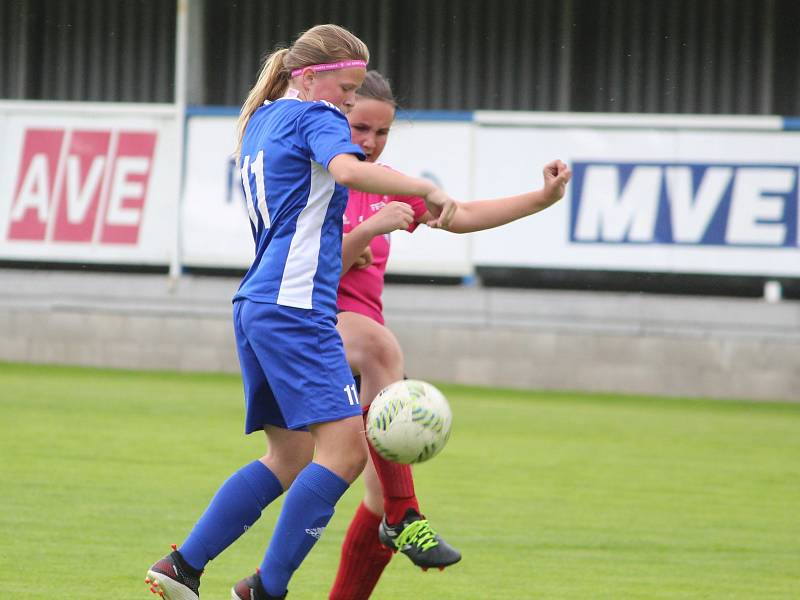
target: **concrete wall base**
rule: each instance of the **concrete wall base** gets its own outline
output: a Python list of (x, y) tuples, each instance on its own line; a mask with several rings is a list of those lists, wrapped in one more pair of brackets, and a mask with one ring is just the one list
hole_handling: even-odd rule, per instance
[[(410, 376), (438, 381), (500, 387), (594, 391), (717, 398), (800, 401), (800, 302), (767, 303), (761, 300), (655, 296), (638, 294), (570, 292), (392, 285), (385, 292), (386, 324), (395, 332), (406, 354), (406, 370)], [(239, 282), (231, 279), (183, 277), (174, 282), (165, 276), (46, 272), (0, 270), (0, 360), (140, 369), (239, 372), (232, 333), (230, 299)]]

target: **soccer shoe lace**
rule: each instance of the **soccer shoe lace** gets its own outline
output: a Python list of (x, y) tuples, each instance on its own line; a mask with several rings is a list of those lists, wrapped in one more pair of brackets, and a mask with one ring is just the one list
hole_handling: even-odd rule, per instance
[(429, 568), (439, 568), (440, 570), (459, 561), (461, 557), (460, 553), (440, 537), (433, 529), (428, 521), (410, 508), (404, 518), (398, 525), (389, 526), (384, 517), (379, 528), (379, 538), (381, 542), (395, 552), (399, 551), (406, 555), (414, 564), (425, 570)]
[(429, 522), (425, 519), (415, 521), (405, 527), (396, 540), (396, 545), (400, 548), (410, 545), (414, 545), (424, 552), (438, 545), (435, 531), (430, 527)]
[(199, 600), (200, 576), (203, 572), (198, 572), (189, 566), (177, 550), (176, 545), (172, 545), (173, 552), (155, 563), (148, 571), (145, 581), (152, 593), (158, 595), (165, 600)]

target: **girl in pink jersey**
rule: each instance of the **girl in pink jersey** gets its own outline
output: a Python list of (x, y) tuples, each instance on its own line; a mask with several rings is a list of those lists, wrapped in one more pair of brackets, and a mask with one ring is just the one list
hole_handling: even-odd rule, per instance
[[(362, 409), (366, 411), (370, 402), (382, 388), (404, 377), (404, 359), (398, 341), (384, 325), (381, 298), (390, 246), (389, 233), (400, 228), (412, 232), (419, 223), (428, 223), (432, 218), (421, 198), (372, 194), (350, 190), (344, 218), (343, 269), (337, 297), (338, 325), (348, 361), (355, 375), (360, 375)], [(370, 448), (371, 459), (364, 472), (365, 498), (358, 508), (345, 537), (337, 576), (329, 600), (359, 600), (368, 598), (394, 552), (400, 550), (418, 566), (443, 568), (460, 560), (460, 553), (440, 538), (421, 514), (414, 487), (410, 466), (393, 463), (382, 458)], [(533, 214), (553, 204), (563, 196), (571, 172), (562, 161), (553, 161), (544, 167), (544, 189), (504, 198), (459, 203), (451, 223), (445, 228), (452, 232), (463, 233), (492, 228)], [(356, 104), (348, 116), (353, 142), (361, 147), (368, 161), (375, 162), (384, 149), (395, 114), (396, 106), (389, 83), (377, 71), (369, 71), (357, 94)]]

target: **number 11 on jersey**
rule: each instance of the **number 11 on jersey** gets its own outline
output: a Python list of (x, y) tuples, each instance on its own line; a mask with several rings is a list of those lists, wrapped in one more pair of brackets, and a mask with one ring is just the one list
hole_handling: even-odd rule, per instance
[(256, 205), (254, 205), (250, 186), (248, 169), (252, 173), (255, 179), (257, 208), (261, 216), (265, 229), (270, 228), (270, 218), (266, 203), (266, 194), (264, 178), (263, 159), (263, 150), (258, 152), (255, 160), (250, 164), (250, 155), (246, 155), (243, 159), (240, 171), (249, 215), (254, 227), (258, 227), (256, 212)]

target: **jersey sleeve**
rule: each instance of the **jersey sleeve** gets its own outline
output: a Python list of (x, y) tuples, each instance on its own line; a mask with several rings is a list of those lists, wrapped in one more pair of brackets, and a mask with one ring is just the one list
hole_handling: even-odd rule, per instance
[(298, 134), (310, 150), (312, 160), (327, 168), (331, 160), (339, 154), (353, 154), (361, 160), (365, 160), (365, 155), (359, 146), (352, 143), (350, 128), (346, 118), (335, 106), (325, 102), (313, 102), (298, 121)]
[(420, 223), (420, 219), (428, 210), (422, 198), (417, 196), (402, 196), (396, 195), (392, 197), (392, 201), (397, 201), (406, 203), (410, 205), (414, 213), (414, 220), (406, 231), (413, 233)]

